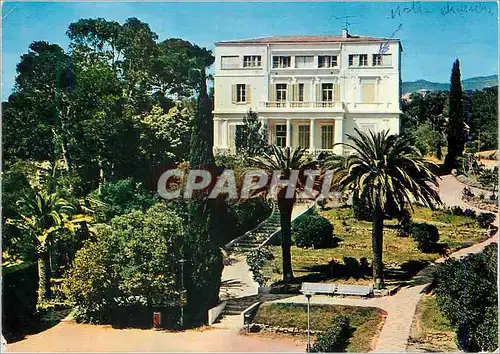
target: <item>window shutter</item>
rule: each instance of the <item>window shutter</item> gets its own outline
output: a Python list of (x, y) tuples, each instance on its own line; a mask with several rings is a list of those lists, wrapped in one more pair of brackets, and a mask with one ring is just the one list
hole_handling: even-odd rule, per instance
[(286, 84), (286, 101), (288, 102), (292, 101), (293, 88), (293, 84)]
[(316, 83), (316, 97), (315, 101), (318, 102), (322, 101), (321, 89), (322, 87), (320, 83)]
[(298, 128), (292, 130), (292, 147), (296, 148), (297, 147), (299, 146), (299, 130), (300, 132), (299, 126), (295, 126)]
[(362, 85), (362, 102), (367, 103), (371, 103), (375, 102), (375, 84), (371, 83), (366, 83)]
[(269, 101), (271, 101), (271, 102), (276, 100), (275, 97), (275, 91), (276, 89), (274, 84), (270, 84), (269, 87)]
[(294, 92), (293, 101), (299, 101), (299, 83), (295, 83), (294, 86)]
[(245, 86), (246, 103), (251, 103), (251, 85), (247, 84)]
[(391, 66), (392, 64), (392, 55), (390, 54), (384, 54), (386, 55), (382, 55), (382, 65), (387, 66)]
[(232, 150), (234, 150), (235, 146), (235, 125), (229, 125), (229, 138), (228, 136), (229, 142), (229, 148)]
[(233, 84), (232, 87), (232, 92), (231, 99), (232, 103), (235, 103), (236, 101), (236, 85)]
[(340, 85), (338, 84), (334, 84), (334, 102), (340, 102)]
[(310, 97), (309, 88), (310, 85), (306, 83), (304, 83), (304, 89), (303, 87), (304, 97), (304, 101), (306, 102), (310, 101)]

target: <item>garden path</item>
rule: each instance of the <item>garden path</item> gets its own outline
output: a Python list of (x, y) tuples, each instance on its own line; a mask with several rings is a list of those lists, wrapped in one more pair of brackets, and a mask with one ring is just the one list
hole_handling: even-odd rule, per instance
[[(220, 297), (221, 300), (226, 300), (240, 298), (258, 294), (258, 284), (253, 279), (253, 275), (246, 261), (246, 256), (240, 253), (239, 254), (231, 255), (226, 259), (227, 263), (224, 267), (221, 280)], [(212, 325), (217, 328), (232, 329), (241, 329), (240, 315), (225, 315), (219, 322)], [(292, 212), (292, 220), (293, 220), (308, 209), (311, 205), (311, 203), (303, 203), (299, 204), (296, 204)]]
[[(326, 304), (345, 305), (369, 307), (377, 307), (382, 309), (387, 312), (385, 323), (381, 331), (374, 349), (375, 352), (402, 352), (406, 351), (407, 342), (416, 307), (425, 288), (430, 284), (428, 276), (429, 270), (434, 266), (445, 261), (445, 258), (440, 258), (419, 273), (415, 278), (416, 280), (414, 285), (404, 287), (396, 295), (377, 298), (359, 299), (332, 297), (320, 295), (313, 296), (311, 300), (311, 304)], [(439, 191), (443, 202), (448, 206), (452, 206), (456, 205), (481, 211), (480, 209), (474, 208), (462, 201), (461, 195), (464, 185), (451, 175), (446, 175), (440, 180)], [(471, 246), (457, 251), (451, 254), (450, 257), (460, 259), (471, 253), (479, 253), (489, 244), (494, 243), (498, 243), (498, 231), (494, 236)], [(284, 299), (276, 300), (273, 302), (280, 302), (307, 303), (306, 297), (301, 295)], [(498, 222), (498, 213), (495, 222), (496, 225)], [(424, 279), (419, 282), (419, 278)]]

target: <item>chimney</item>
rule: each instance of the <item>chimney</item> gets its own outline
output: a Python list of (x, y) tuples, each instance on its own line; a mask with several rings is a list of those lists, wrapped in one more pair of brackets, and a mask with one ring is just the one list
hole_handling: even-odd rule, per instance
[(346, 28), (345, 27), (342, 31), (342, 38), (348, 38), (349, 36), (348, 29)]

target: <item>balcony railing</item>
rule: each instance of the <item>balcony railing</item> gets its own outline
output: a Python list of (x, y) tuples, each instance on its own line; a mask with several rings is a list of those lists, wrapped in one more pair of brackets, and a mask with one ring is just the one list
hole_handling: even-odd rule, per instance
[(347, 103), (346, 105), (348, 109), (353, 110), (388, 110), (394, 107), (392, 103), (390, 102), (353, 102), (351, 103)]
[(341, 102), (315, 101), (266, 101), (262, 102), (263, 108), (337, 108), (341, 109), (342, 107)]

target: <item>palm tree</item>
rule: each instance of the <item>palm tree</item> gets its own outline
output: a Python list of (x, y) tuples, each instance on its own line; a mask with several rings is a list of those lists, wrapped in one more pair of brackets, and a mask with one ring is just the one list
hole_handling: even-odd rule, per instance
[(283, 281), (287, 282), (293, 279), (293, 273), (291, 261), (291, 221), (293, 208), (298, 194), (304, 191), (305, 187), (304, 178), (304, 171), (312, 169), (316, 166), (316, 162), (311, 156), (306, 153), (305, 149), (300, 149), (282, 148), (272, 145), (269, 152), (265, 152), (263, 156), (250, 158), (250, 159), (257, 167), (266, 171), (270, 176), (276, 171), (281, 171), (281, 179), (289, 179), (292, 171), (298, 171), (299, 175), (298, 181), (292, 198), (286, 198), (287, 187), (283, 186), (279, 186), (275, 193), (280, 214), (281, 234), (282, 243)]
[(15, 226), (26, 233), (31, 239), (35, 246), (38, 269), (39, 280), (38, 285), (38, 296), (37, 305), (39, 306), (47, 299), (50, 294), (50, 284), (49, 286), (50, 275), (48, 271), (49, 265), (49, 252), (55, 241), (54, 238), (56, 232), (62, 229), (66, 229), (72, 232), (77, 223), (89, 221), (89, 218), (81, 215), (74, 215), (76, 212), (76, 208), (64, 199), (58, 197), (56, 193), (52, 193), (43, 191), (34, 191), (21, 199), (16, 203), (19, 208), (19, 219), (10, 219), (6, 222)]
[(344, 157), (332, 156), (326, 161), (326, 167), (332, 169), (337, 177), (335, 180), (340, 190), (358, 193), (372, 210), (372, 225), (373, 275), (377, 284), (383, 284), (383, 271), (382, 252), (384, 217), (395, 210), (401, 211), (407, 203), (413, 212), (412, 202), (420, 201), (432, 208), (437, 204), (441, 204), (441, 200), (435, 188), (438, 184), (437, 177), (429, 168), (432, 164), (424, 159), (418, 149), (411, 144), (408, 138), (402, 135), (389, 135), (388, 131), (367, 134), (355, 129), (358, 136), (346, 135), (352, 143), (340, 143), (354, 150), (352, 154)]

